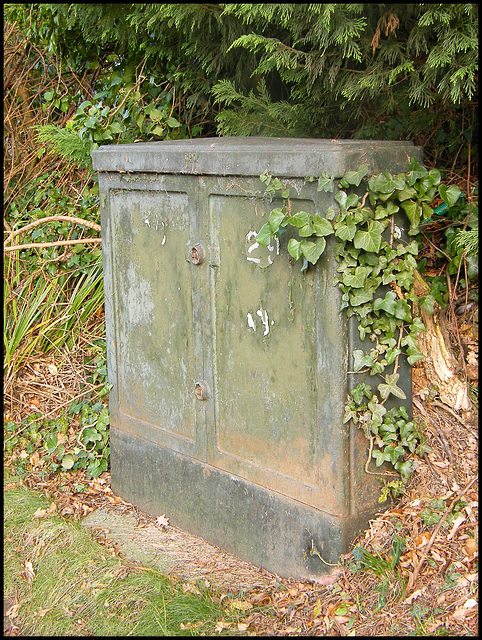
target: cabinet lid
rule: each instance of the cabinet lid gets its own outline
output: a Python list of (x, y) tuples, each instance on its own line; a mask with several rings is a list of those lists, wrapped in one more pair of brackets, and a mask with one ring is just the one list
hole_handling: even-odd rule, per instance
[(415, 156), (422, 161), (422, 148), (414, 146), (413, 142), (397, 141), (350, 140), (338, 140), (303, 138), (226, 137), (152, 142), (103, 146), (92, 152), (94, 170), (101, 172), (125, 172), (214, 175), (258, 176), (266, 170), (276, 177), (318, 177), (322, 171), (341, 177), (347, 170), (354, 170), (361, 164), (368, 164), (371, 174), (384, 170), (395, 172), (406, 170), (409, 158)]

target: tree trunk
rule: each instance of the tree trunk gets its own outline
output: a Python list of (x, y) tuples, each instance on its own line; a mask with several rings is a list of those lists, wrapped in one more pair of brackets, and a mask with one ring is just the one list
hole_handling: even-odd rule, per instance
[[(427, 331), (419, 333), (418, 342), (420, 351), (425, 355), (425, 359), (421, 361), (426, 376), (432, 385), (438, 388), (439, 397), (442, 402), (455, 411), (466, 411), (472, 408), (468, 392), (468, 385), (466, 381), (461, 380), (458, 372), (463, 371), (459, 364), (451, 346), (447, 324), (443, 311), (435, 303), (433, 316), (420, 306), (419, 313)], [(429, 287), (420, 274), (415, 270), (414, 292), (418, 296), (426, 296), (429, 292)], [(414, 304), (414, 316), (418, 311), (418, 305)]]

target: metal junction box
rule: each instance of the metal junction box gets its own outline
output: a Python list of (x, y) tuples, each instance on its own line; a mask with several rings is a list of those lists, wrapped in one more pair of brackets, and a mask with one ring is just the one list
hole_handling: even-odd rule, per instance
[[(265, 248), (254, 240), (273, 207), (282, 205), (280, 200), (269, 201), (259, 176), (266, 170), (290, 189), (291, 211), (325, 212), (334, 201), (333, 194), (316, 191), (317, 182), (304, 179), (325, 171), (338, 176), (367, 162), (371, 173), (406, 171), (411, 156), (421, 157), (421, 150), (406, 142), (336, 141), (313, 139), (245, 138), (240, 137), (131, 144), (103, 147), (93, 153), (94, 169), (98, 170), (101, 201), (108, 372), (113, 387), (110, 394), (112, 487), (116, 493), (153, 515), (167, 514), (171, 523), (278, 575), (315, 579), (331, 569), (326, 563), (336, 563), (377, 510), (381, 483), (365, 471), (368, 447), (362, 431), (342, 423), (346, 398), (351, 386), (351, 352), (360, 346), (356, 325), (340, 311), (340, 293), (333, 280), (337, 265), (333, 256), (333, 240), (315, 267), (303, 272), (288, 260), (285, 237)], [(411, 406), (411, 378), (409, 365), (401, 363), (407, 409)]]

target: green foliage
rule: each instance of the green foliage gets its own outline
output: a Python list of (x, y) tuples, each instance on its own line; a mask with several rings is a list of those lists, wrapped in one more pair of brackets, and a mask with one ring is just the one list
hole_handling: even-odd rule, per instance
[[(444, 512), (446, 509), (446, 500), (437, 498), (435, 498), (420, 512), (420, 516), (424, 524), (428, 527), (432, 526), (440, 521)], [(458, 501), (454, 505), (441, 527), (451, 527), (456, 518), (461, 515), (461, 511), (467, 504), (466, 502)]]
[[(7, 20), (16, 21), (32, 40), (63, 56), (78, 73), (94, 69), (101, 79), (114, 78), (117, 72), (124, 79), (118, 84), (128, 92), (140, 77), (140, 64), (146, 63), (145, 90), (169, 79), (176, 88), (176, 94), (186, 96), (184, 113), (173, 116), (184, 125), (191, 107), (195, 105), (203, 135), (209, 134), (215, 117), (220, 135), (256, 135), (397, 139), (416, 139), (440, 166), (457, 151), (460, 161), (466, 161), (469, 142), (476, 157), (477, 135), (476, 103), (478, 63), (478, 6), (474, 4), (411, 4), (399, 5), (355, 4), (122, 4), (36, 4), (6, 6)], [(62, 97), (51, 95), (49, 100), (59, 100), (59, 110), (68, 108)], [(128, 69), (139, 69), (137, 78), (124, 77)], [(107, 98), (103, 103), (111, 108), (116, 104)], [(84, 95), (76, 105), (91, 97)]]
[(392, 542), (392, 548), (390, 554), (385, 558), (377, 549), (373, 554), (361, 546), (356, 546), (353, 550), (354, 561), (349, 565), (353, 574), (361, 570), (370, 570), (377, 575), (386, 578), (394, 577), (398, 563), (406, 547), (406, 540), (394, 534)]
[[(23, 476), (27, 473), (30, 457), (35, 452), (42, 467), (42, 474), (50, 474), (59, 471), (75, 471), (79, 469), (86, 469), (88, 478), (97, 478), (103, 471), (107, 471), (109, 462), (109, 415), (107, 407), (101, 401), (90, 402), (84, 398), (82, 401), (72, 403), (65, 414), (57, 418), (41, 420), (41, 414), (32, 414), (22, 421), (20, 428), (12, 421), (6, 422), (4, 452), (9, 459), (13, 459), (16, 473)], [(73, 416), (77, 416), (79, 431), (72, 435), (71, 424)], [(98, 395), (99, 399), (107, 395), (110, 386), (104, 379), (102, 392)]]
[[(287, 251), (292, 261), (302, 260), (302, 272), (320, 260), (326, 248), (326, 237), (335, 237), (334, 254), (339, 264), (335, 281), (341, 292), (341, 310), (345, 309), (348, 317), (356, 316), (361, 342), (369, 340), (373, 347), (354, 349), (351, 358), (352, 374), (369, 374), (371, 383), (361, 382), (354, 387), (348, 397), (343, 422), (352, 422), (362, 429), (370, 443), (370, 454), (377, 469), (388, 462), (400, 473), (402, 482), (407, 482), (413, 470), (412, 454), (422, 455), (430, 450), (424, 443), (421, 428), (410, 420), (405, 406), (387, 406), (407, 397), (399, 384), (399, 358), (404, 357), (410, 366), (424, 357), (418, 348), (417, 335), (425, 329), (420, 317), (413, 317), (411, 303), (417, 300), (413, 288), (419, 246), (416, 237), (423, 217), (434, 214), (430, 204), (439, 195), (451, 208), (459, 201), (460, 191), (456, 186), (448, 188), (442, 183), (439, 170), (427, 170), (414, 158), (409, 161), (408, 172), (392, 175), (386, 170), (375, 176), (368, 176), (368, 166), (362, 165), (335, 181), (334, 177), (323, 173), (318, 180), (318, 191), (335, 192), (334, 199), (338, 206), (312, 214), (302, 211), (292, 215), (288, 191), (278, 179), (265, 172), (260, 176), (270, 197), (279, 190), (284, 205), (273, 209), (256, 237), (258, 243), (266, 247), (275, 236), (281, 238), (289, 225), (298, 235), (287, 242)], [(393, 496), (400, 493), (400, 485), (396, 482), (388, 486)], [(402, 232), (405, 216), (409, 223), (408, 236)], [(427, 295), (423, 303), (426, 307), (431, 300)]]

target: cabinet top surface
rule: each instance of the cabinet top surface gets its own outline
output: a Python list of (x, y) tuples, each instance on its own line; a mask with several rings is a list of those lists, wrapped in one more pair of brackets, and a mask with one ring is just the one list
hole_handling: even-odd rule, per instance
[(407, 167), (409, 158), (416, 155), (421, 160), (421, 148), (414, 146), (412, 142), (359, 140), (340, 140), (301, 138), (227, 137), (152, 142), (102, 146), (93, 152), (93, 169), (102, 172), (143, 172), (209, 175), (258, 175), (267, 169), (274, 175), (293, 177), (317, 176), (323, 171), (328, 171), (333, 175), (355, 169), (362, 163), (367, 163), (373, 171), (402, 171)]

